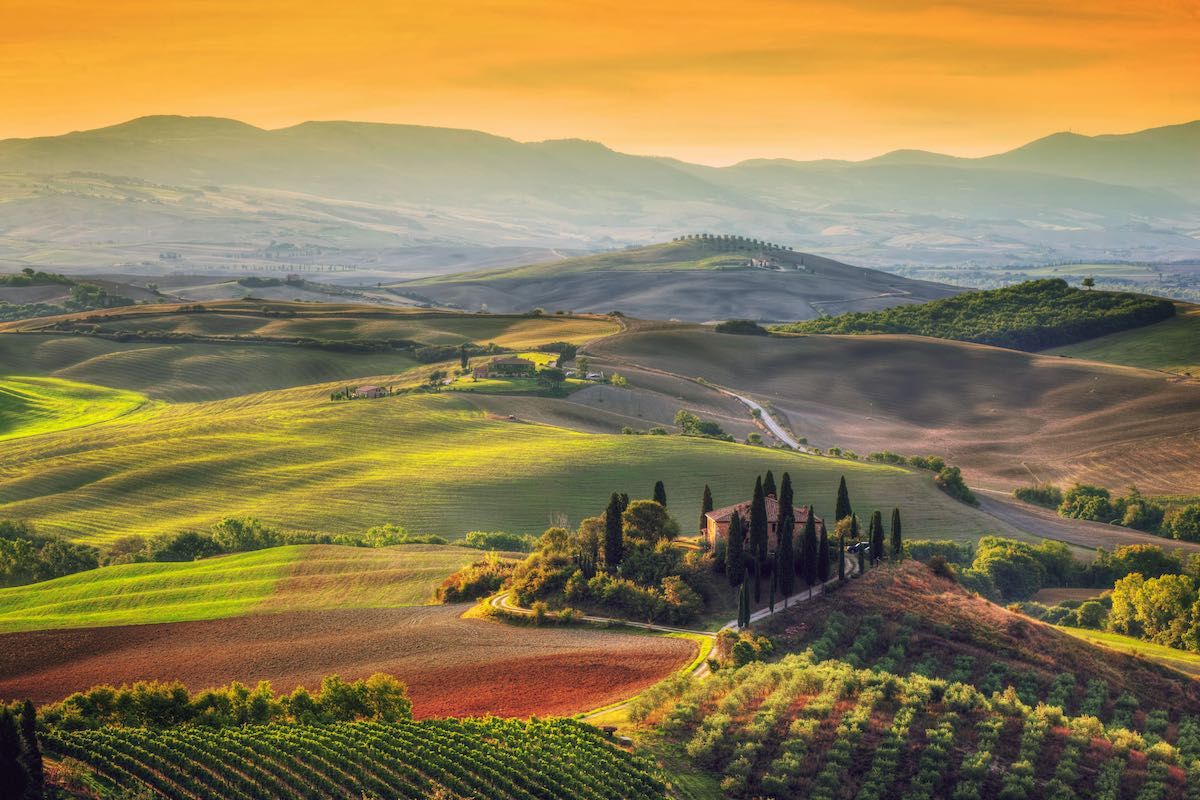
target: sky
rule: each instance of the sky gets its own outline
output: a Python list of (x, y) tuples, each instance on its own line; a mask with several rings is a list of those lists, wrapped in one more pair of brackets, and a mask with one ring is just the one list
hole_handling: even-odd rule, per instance
[(721, 165), (753, 157), (860, 158), (908, 147), (965, 155), (991, 154), (1062, 129), (1088, 134), (1125, 132), (1200, 118), (1200, 0), (762, 0), (663, 2), (652, 0), (352, 0), (336, 3), (325, 0), (202, 0), (0, 0), (0, 138), (50, 135), (107, 125), (150, 114), (222, 115), (272, 129), (314, 119), (344, 119), (470, 128), (526, 140), (575, 137), (600, 141), (615, 149)]

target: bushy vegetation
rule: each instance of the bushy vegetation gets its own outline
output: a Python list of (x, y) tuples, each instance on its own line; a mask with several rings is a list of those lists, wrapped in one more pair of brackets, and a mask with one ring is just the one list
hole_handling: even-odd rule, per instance
[(681, 435), (715, 439), (733, 442), (735, 438), (726, 433), (717, 422), (703, 420), (697, 415), (685, 409), (679, 409), (674, 418), (674, 423), (680, 430)]
[(1062, 279), (1033, 280), (1005, 288), (966, 293), (917, 305), (902, 305), (879, 311), (851, 313), (781, 326), (780, 330), (804, 333), (854, 334), (911, 334), (966, 341), (1032, 351), (1074, 343), (1106, 334), (1159, 322), (1175, 315), (1175, 305), (1170, 301), (1122, 292), (1087, 291), (1073, 288)]
[(8, 274), (0, 274), (0, 286), (25, 286), (59, 284), (68, 286), (74, 284), (73, 280), (61, 274), (42, 271), (26, 267), (18, 273)]
[(1116, 524), (1167, 538), (1200, 543), (1200, 504), (1190, 502), (1171, 504), (1142, 495), (1136, 486), (1130, 486), (1126, 495), (1116, 496), (1105, 487), (1077, 483), (1065, 491), (1048, 484), (1017, 489), (1014, 494), (1018, 499), (1035, 504), (1055, 508), (1061, 517), (1087, 520), (1109, 524)]
[(501, 531), (472, 531), (467, 533), (463, 544), (468, 547), (491, 551), (522, 552), (530, 552), (536, 540), (527, 534), (513, 534)]
[(744, 335), (763, 336), (770, 336), (769, 332), (760, 325), (752, 320), (742, 319), (731, 319), (716, 324), (714, 330), (719, 333)]
[(478, 599), (496, 593), (508, 579), (512, 577), (517, 562), (500, 558), (493, 553), (486, 558), (460, 570), (447, 577), (437, 591), (436, 596), (439, 602), (448, 603), (464, 602)]
[(367, 678), (347, 683), (336, 675), (326, 676), (315, 693), (299, 686), (289, 694), (275, 695), (269, 682), (263, 681), (254, 688), (235, 682), (228, 686), (191, 693), (182, 683), (142, 682), (116, 687), (103, 685), (72, 694), (62, 701), (40, 709), (40, 722), (45, 726), (65, 731), (110, 728), (168, 728), (183, 725), (196, 725), (220, 728), (272, 723), (325, 724), (341, 721), (370, 720), (389, 722), (411, 719), (412, 707), (404, 684), (388, 674), (377, 673)]
[(8, 587), (43, 581), (85, 570), (94, 569), (99, 565), (100, 554), (97, 548), (39, 536), (32, 525), (24, 521), (0, 520), (0, 587)]
[(949, 495), (963, 502), (973, 506), (978, 506), (978, 501), (963, 479), (960, 468), (955, 466), (944, 466), (934, 478), (935, 484)]

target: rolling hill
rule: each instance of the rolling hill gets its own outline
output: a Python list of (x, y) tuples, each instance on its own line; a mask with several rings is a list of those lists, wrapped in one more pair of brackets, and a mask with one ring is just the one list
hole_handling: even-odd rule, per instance
[(589, 346), (595, 362), (625, 374), (632, 384), (668, 392), (681, 381), (665, 374), (703, 379), (771, 403), (790, 423), (795, 432), (820, 447), (841, 446), (863, 454), (884, 449), (903, 454), (937, 454), (962, 467), (972, 485), (1008, 492), (1016, 486), (1045, 481), (1067, 483), (1077, 480), (1120, 488), (1132, 483), (1146, 493), (1191, 494), (1199, 490), (1200, 384), (1149, 371), (943, 340), (898, 335), (767, 337), (724, 335), (692, 326), (631, 331)]
[(1077, 343), (1047, 350), (1046, 354), (1057, 355), (1168, 372), (1200, 379), (1200, 307), (1192, 304), (1177, 304), (1177, 313), (1173, 318), (1145, 327), (1119, 332)]
[[(433, 272), (480, 263), (520, 263), (521, 248), (583, 250), (662, 240), (691, 230), (737, 230), (867, 265), (1003, 264), (1089, 259), (1175, 260), (1197, 256), (1194, 148), (1196, 123), (1112, 137), (1057, 135), (989, 159), (961, 159), (903, 152), (864, 162), (757, 160), (721, 168), (619, 153), (593, 142), (574, 140), (523, 143), (474, 131), (348, 122), (311, 122), (279, 130), (263, 130), (233, 120), (158, 116), (64, 136), (0, 141), (0, 197), (6, 220), (0, 263), (59, 266), (76, 270), (119, 267), (174, 272), (355, 268), (369, 282), (419, 269), (407, 250), (441, 254)], [(480, 247), (504, 250), (493, 257)]]
[[(415, 292), (440, 304), (472, 309), (483, 307), (495, 312), (514, 312), (536, 307), (603, 313), (615, 309), (632, 316), (647, 319), (680, 319), (699, 322), (731, 318), (749, 318), (761, 320), (810, 319), (825, 314), (877, 309), (949, 296), (960, 290), (953, 287), (901, 278), (887, 273), (850, 266), (821, 256), (741, 243), (726, 245), (698, 239), (682, 240), (533, 265), (444, 276), (399, 284), (395, 288)], [(767, 262), (769, 266), (751, 267), (752, 259)]]
[(0, 376), (0, 441), (36, 435), (95, 424), (129, 414), (146, 405), (148, 401), (146, 397), (136, 393), (52, 378)]

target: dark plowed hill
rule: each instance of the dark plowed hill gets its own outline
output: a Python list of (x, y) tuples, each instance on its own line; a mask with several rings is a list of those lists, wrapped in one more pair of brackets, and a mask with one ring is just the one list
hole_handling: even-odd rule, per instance
[(769, 402), (784, 413), (797, 433), (821, 448), (837, 445), (863, 453), (886, 449), (904, 454), (937, 453), (962, 466), (973, 484), (1003, 490), (1038, 481), (1086, 481), (1117, 488), (1133, 483), (1147, 493), (1190, 494), (1200, 490), (1200, 383), (1135, 369), (918, 337), (896, 336), (849, 337), (823, 336), (776, 338), (724, 335), (698, 328), (632, 332), (591, 345), (596, 362), (618, 369), (639, 384), (638, 365), (707, 380)]

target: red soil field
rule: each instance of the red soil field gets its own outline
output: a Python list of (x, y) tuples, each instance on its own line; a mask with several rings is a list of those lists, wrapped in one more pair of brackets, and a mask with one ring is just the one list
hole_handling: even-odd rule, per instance
[(688, 640), (587, 629), (526, 628), (482, 620), (461, 620), (463, 605), (388, 609), (282, 613), (207, 621), (14, 633), (0, 636), (0, 699), (29, 698), (41, 705), (97, 684), (117, 684), (139, 680), (180, 680), (193, 691), (238, 680), (250, 684), (269, 679), (276, 691), (289, 691), (298, 685), (316, 688), (322, 676), (335, 673), (351, 681), (379, 671), (395, 675), (408, 684), (416, 718), (493, 714), (505, 716), (566, 715), (581, 712), (633, 695), (685, 665), (695, 655), (696, 645)]

